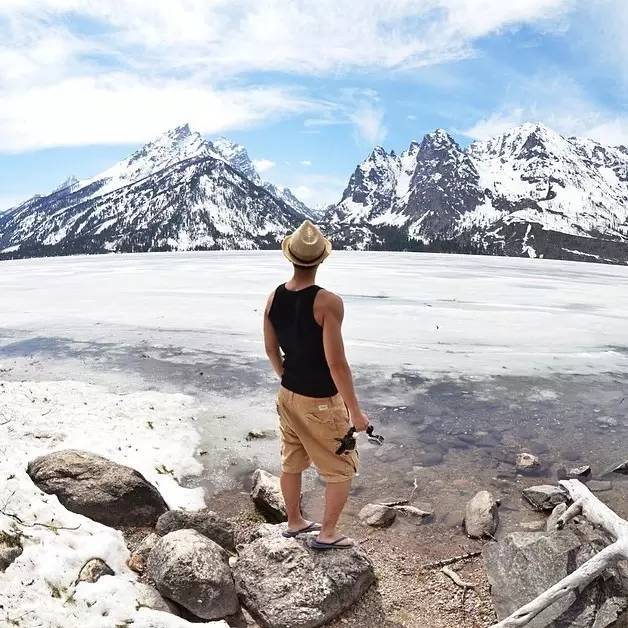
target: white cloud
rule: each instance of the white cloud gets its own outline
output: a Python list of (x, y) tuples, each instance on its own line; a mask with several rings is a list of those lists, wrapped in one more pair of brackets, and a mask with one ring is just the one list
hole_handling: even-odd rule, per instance
[[(354, 71), (381, 72), (408, 70), (473, 54), (473, 43), (479, 38), (514, 25), (531, 23), (559, 16), (572, 0), (429, 0), (320, 0), (306, 4), (287, 0), (249, 2), (242, 0), (182, 0), (176, 4), (168, 0), (109, 0), (2, 0), (0, 7), (0, 150), (25, 150), (58, 145), (141, 141), (171, 125), (173, 120), (186, 120), (203, 132), (214, 133), (259, 123), (273, 116), (322, 111), (334, 104), (282, 86), (249, 84), (252, 71), (269, 71), (318, 76)], [(380, 105), (366, 98), (340, 117), (353, 122), (362, 140), (379, 141), (387, 134)]]
[(268, 159), (260, 159), (256, 160), (253, 160), (253, 164), (257, 170), (260, 174), (268, 171), (272, 169), (277, 164), (273, 161)]
[(299, 163), (303, 166), (308, 167), (312, 165), (312, 162), (309, 160), (303, 160)]
[(591, 138), (608, 145), (628, 144), (628, 115), (620, 115), (613, 111), (605, 109), (591, 99), (578, 84), (566, 77), (559, 78), (540, 74), (525, 79), (519, 76), (510, 90), (512, 96), (498, 110), (477, 120), (470, 127), (460, 132), (473, 139), (486, 139), (525, 122), (540, 122), (566, 136), (575, 136)]
[(249, 126), (271, 117), (298, 111), (306, 111), (315, 106), (292, 90), (279, 87), (215, 89), (209, 86), (200, 86), (187, 81), (148, 81), (122, 74), (93, 77), (70, 78), (54, 84), (4, 94), (0, 101), (0, 150), (7, 152), (55, 146), (68, 146), (90, 144), (112, 144), (144, 141), (181, 122), (189, 122), (194, 129), (204, 133), (217, 134), (231, 129)]

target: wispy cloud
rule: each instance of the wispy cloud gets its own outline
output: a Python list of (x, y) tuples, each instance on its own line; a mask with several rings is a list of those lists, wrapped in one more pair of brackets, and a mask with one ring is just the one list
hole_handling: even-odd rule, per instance
[(564, 135), (587, 137), (609, 145), (628, 144), (628, 115), (623, 115), (603, 107), (589, 97), (579, 85), (569, 78), (539, 74), (528, 78), (520, 77), (511, 87), (509, 100), (501, 105), (498, 110), (480, 118), (461, 132), (472, 139), (484, 139), (501, 133), (507, 129), (529, 121), (540, 121)]
[(302, 160), (300, 163), (302, 166), (309, 167), (312, 165), (312, 161), (308, 160)]
[[(191, 0), (174, 3), (169, 0), (98, 2), (94, 0), (4, 0), (0, 6), (0, 151), (19, 151), (49, 146), (142, 141), (183, 118), (206, 133), (218, 133), (257, 124), (275, 116), (322, 112), (321, 121), (329, 104), (313, 95), (280, 82), (255, 83), (252, 72), (324, 76), (352, 72), (399, 72), (472, 55), (475, 41), (513, 25), (532, 23), (561, 15), (572, 0), (481, 0), (438, 0), (421, 3), (414, 0), (326, 0), (305, 4), (286, 0), (252, 2)], [(352, 112), (344, 114), (365, 141), (380, 141), (387, 134), (381, 104), (357, 101)]]
[(256, 159), (258, 160), (253, 160), (253, 164), (259, 173), (263, 173), (268, 171), (275, 167), (276, 163), (274, 161), (267, 159)]

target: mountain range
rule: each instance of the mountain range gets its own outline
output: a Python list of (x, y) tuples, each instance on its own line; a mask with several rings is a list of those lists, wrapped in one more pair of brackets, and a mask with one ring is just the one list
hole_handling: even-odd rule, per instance
[(34, 197), (0, 214), (0, 258), (90, 253), (176, 250), (276, 248), (285, 234), (308, 216), (326, 228), (336, 248), (451, 252), (540, 257), (628, 264), (628, 148), (605, 146), (589, 139), (567, 138), (540, 124), (524, 124), (493, 138), (462, 148), (445, 130), (437, 129), (398, 154), (377, 147), (353, 172), (339, 202), (318, 213), (309, 208), (289, 191), (261, 179), (244, 147), (224, 138), (208, 141), (185, 125), (168, 131), (101, 174), (84, 181), (71, 177), (49, 194)]

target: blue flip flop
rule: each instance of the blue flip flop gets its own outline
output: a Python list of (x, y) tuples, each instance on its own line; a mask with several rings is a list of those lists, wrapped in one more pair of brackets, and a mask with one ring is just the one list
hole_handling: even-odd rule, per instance
[(282, 532), (282, 536), (286, 538), (294, 538), (301, 534), (320, 531), (321, 527), (319, 523), (315, 522), (311, 522), (309, 525), (302, 529), (295, 531), (286, 530)]
[(318, 550), (349, 549), (355, 546), (353, 543), (349, 544), (341, 544), (340, 542), (348, 538), (347, 536), (342, 536), (335, 541), (328, 543), (320, 541), (316, 539), (312, 539), (310, 543), (310, 548)]

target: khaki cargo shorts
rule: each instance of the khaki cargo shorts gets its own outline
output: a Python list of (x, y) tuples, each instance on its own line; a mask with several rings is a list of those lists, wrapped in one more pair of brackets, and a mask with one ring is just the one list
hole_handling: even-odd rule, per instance
[(335, 453), (340, 443), (336, 439), (342, 438), (347, 432), (350, 426), (347, 409), (340, 395), (326, 398), (314, 398), (301, 395), (280, 387), (277, 399), (277, 408), (280, 422), (282, 471), (289, 473), (301, 473), (313, 463), (321, 477), (327, 482), (342, 482), (352, 479), (358, 470), (358, 455), (357, 450), (341, 454)]

